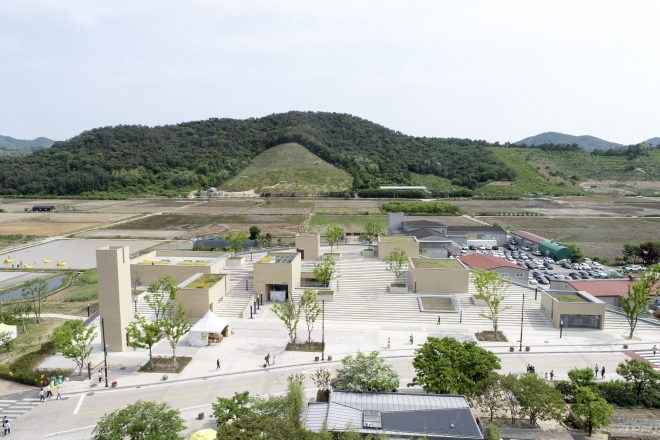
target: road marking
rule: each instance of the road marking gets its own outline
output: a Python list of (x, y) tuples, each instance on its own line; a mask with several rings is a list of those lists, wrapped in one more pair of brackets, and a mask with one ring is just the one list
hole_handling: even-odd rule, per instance
[(74, 415), (77, 414), (86, 395), (84, 394), (83, 393), (80, 397), (79, 401), (73, 413)]
[(0, 400), (0, 403), (12, 403), (17, 402), (17, 400)]
[(58, 432), (45, 435), (43, 438), (53, 437), (56, 436), (69, 433), (85, 430), (92, 428), (93, 428), (97, 425), (92, 425), (90, 426), (89, 426), (63, 431)]

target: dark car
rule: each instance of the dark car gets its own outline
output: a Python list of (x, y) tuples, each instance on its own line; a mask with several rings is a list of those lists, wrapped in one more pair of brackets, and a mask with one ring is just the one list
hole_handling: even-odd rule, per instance
[(528, 269), (533, 269), (535, 268), (534, 264), (528, 261), (524, 261), (523, 263), (525, 264)]
[(520, 258), (520, 256), (519, 252), (516, 251), (512, 253), (513, 258), (516, 259)]
[(477, 246), (475, 245), (469, 245), (469, 249), (472, 250), (477, 250)]
[(549, 263), (548, 262), (544, 262), (544, 265), (547, 269), (552, 270), (553, 268), (553, 266)]
[(508, 242), (512, 245), (516, 245), (517, 243), (518, 242), (514, 239), (512, 239)]
[(600, 275), (595, 271), (588, 271), (588, 274), (594, 278), (600, 278)]
[(550, 283), (547, 278), (546, 278), (543, 276), (539, 276), (535, 278), (539, 284), (543, 284), (546, 285), (550, 284)]
[(571, 274), (570, 277), (574, 280), (581, 280), (582, 278), (579, 274), (575, 273)]
[(494, 245), (490, 247), (492, 248), (490, 249), (494, 250), (498, 250), (500, 248), (496, 245)]
[(526, 269), (527, 267), (524, 261), (517, 261), (519, 262), (515, 263), (521, 267)]
[(512, 245), (509, 245), (508, 244), (507, 249), (511, 251), (515, 251), (516, 249), (516, 247)]
[(578, 271), (577, 273), (582, 276), (584, 277), (585, 276), (589, 276), (589, 274), (585, 271)]
[(594, 279), (591, 276), (587, 275), (581, 275), (582, 279)]
[(572, 267), (570, 263), (566, 262), (562, 262), (561, 265), (563, 267), (567, 269), (572, 269)]

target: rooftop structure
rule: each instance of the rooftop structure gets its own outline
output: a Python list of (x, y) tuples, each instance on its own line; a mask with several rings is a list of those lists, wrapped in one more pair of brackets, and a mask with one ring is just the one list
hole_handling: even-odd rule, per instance
[(570, 292), (581, 291), (586, 292), (592, 296), (597, 298), (607, 304), (620, 307), (620, 297), (628, 297), (628, 287), (634, 282), (629, 280), (615, 279), (603, 279), (595, 280), (552, 280), (550, 288), (555, 291), (561, 291)]
[(419, 190), (431, 193), (430, 192), (425, 186), (380, 186), (379, 189), (384, 190)]
[(232, 254), (220, 252), (178, 251), (153, 251), (131, 260), (131, 285), (148, 285), (158, 281), (159, 277), (166, 275), (172, 276), (179, 283), (198, 273), (207, 274), (217, 274), (226, 267), (227, 261)]
[(401, 242), (399, 243), (408, 242), (415, 242), (415, 239), (412, 237), (381, 237), (380, 240), (382, 242)]
[(476, 253), (459, 257), (458, 258), (469, 267), (485, 270), (491, 270), (499, 268), (506, 267), (518, 269), (522, 269), (521, 267), (502, 258), (484, 254), (479, 254)]
[(605, 303), (586, 292), (580, 291), (569, 292), (563, 291), (551, 291), (541, 291), (541, 307), (545, 314), (552, 322), (556, 328), (562, 327), (569, 328), (581, 328), (604, 329), (606, 307)]
[(287, 299), (291, 295), (295, 288), (300, 287), (301, 281), (301, 273), (302, 261), (300, 253), (279, 253), (271, 252), (253, 264), (254, 293), (263, 294), (264, 300), (271, 301), (282, 301)]
[(529, 241), (529, 242), (539, 244), (545, 241), (550, 241), (545, 238), (532, 233), (529, 233), (525, 231), (520, 230), (516, 230), (516, 231), (511, 232), (511, 235), (517, 238), (518, 238)]
[(392, 251), (396, 248), (402, 249), (406, 254), (407, 257), (419, 257), (419, 242), (415, 237), (407, 236), (397, 236), (393, 237), (389, 236), (378, 236), (378, 259), (381, 260), (390, 255)]
[(341, 391), (336, 391), (330, 394), (329, 403), (309, 403), (306, 419), (307, 428), (318, 433), (326, 422), (328, 430), (336, 433), (345, 431), (351, 425), (364, 435), (382, 432), (390, 438), (415, 438), (419, 436), (431, 440), (455, 440), (484, 439), (465, 396), (424, 394), (417, 394), (401, 392), (393, 393), (357, 393)]
[(464, 293), (468, 293), (469, 277), (469, 272), (465, 266), (459, 261), (455, 259), (441, 258), (411, 258), (408, 269), (414, 293), (424, 293), (445, 294)]
[(425, 268), (448, 269), (465, 269), (456, 259), (449, 258), (445, 259), (427, 258), (415, 258), (411, 260), (415, 268)]

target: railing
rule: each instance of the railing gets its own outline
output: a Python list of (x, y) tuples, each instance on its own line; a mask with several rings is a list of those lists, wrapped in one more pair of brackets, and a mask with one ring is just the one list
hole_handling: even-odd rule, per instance
[[(653, 313), (646, 313), (641, 314), (638, 320), (652, 325), (660, 326), (660, 320), (654, 317)], [(626, 315), (625, 311), (621, 308), (613, 305), (606, 304), (606, 310), (623, 316), (625, 317)]]
[(256, 315), (256, 311), (252, 310), (257, 299), (257, 295), (255, 292), (250, 298), (250, 300), (241, 313), (241, 318), (246, 319), (251, 317), (251, 312)]
[(99, 315), (100, 314), (100, 310), (97, 310), (89, 317), (83, 322), (83, 326), (86, 327), (90, 325)]

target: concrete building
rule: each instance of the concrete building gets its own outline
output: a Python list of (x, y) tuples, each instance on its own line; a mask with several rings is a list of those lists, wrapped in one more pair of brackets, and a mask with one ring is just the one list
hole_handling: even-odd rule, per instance
[(202, 319), (210, 309), (214, 314), (217, 309), (219, 301), (225, 297), (229, 290), (230, 282), (229, 275), (219, 274), (210, 274), (198, 273), (178, 285), (179, 289), (177, 293), (176, 299), (173, 303), (174, 310), (178, 308), (179, 304), (183, 305), (189, 319)]
[(386, 237), (378, 236), (378, 259), (382, 260), (389, 255), (395, 248), (399, 248), (405, 251), (407, 257), (417, 257), (420, 255), (419, 250), (420, 246), (416, 238), (412, 236), (392, 237)]
[(518, 284), (527, 285), (528, 283), (529, 271), (502, 258), (484, 254), (475, 254), (458, 257), (458, 259), (467, 266), (471, 268), (475, 268), (485, 270), (491, 270), (499, 273), (502, 278)]
[(411, 283), (414, 293), (468, 293), (469, 279), (469, 271), (458, 259), (410, 258), (408, 269)]
[(545, 238), (537, 235), (520, 230), (517, 230), (510, 233), (511, 237), (515, 239), (520, 246), (527, 246), (533, 251), (539, 250), (539, 245), (545, 241), (550, 241)]
[(295, 235), (295, 243), (296, 249), (301, 255), (302, 260), (307, 260), (314, 261), (318, 260), (321, 255), (320, 246), (320, 234), (314, 234), (300, 233)]
[(312, 402), (308, 404), (305, 422), (307, 429), (320, 433), (324, 425), (335, 434), (343, 432), (350, 426), (365, 437), (370, 434), (383, 434), (390, 439), (424, 438), (430, 440), (479, 440), (484, 438), (466, 398), (458, 395), (415, 393), (403, 391), (392, 393), (358, 393), (343, 391), (330, 392), (329, 402)]
[(228, 259), (233, 253), (219, 252), (179, 251), (153, 251), (131, 260), (131, 285), (147, 285), (157, 282), (159, 277), (167, 275), (171, 276), (180, 283), (199, 273), (204, 274), (218, 274), (226, 267)]
[(128, 246), (106, 246), (96, 250), (98, 282), (99, 308), (100, 316), (103, 322), (105, 343), (108, 347), (107, 350), (121, 352), (127, 349), (127, 337), (126, 328), (132, 319), (132, 298), (131, 294), (130, 253)]
[(54, 205), (36, 205), (32, 207), (32, 211), (35, 212), (57, 212), (57, 211)]
[(581, 328), (604, 329), (606, 306), (604, 302), (585, 292), (581, 291), (568, 292), (554, 291), (546, 291), (540, 290), (541, 296), (541, 307), (545, 314), (552, 322), (555, 327), (572, 328)]
[(416, 230), (410, 233), (409, 236), (415, 237), (419, 243), (420, 251), (425, 250), (427, 256), (435, 258), (446, 258), (452, 254), (460, 253), (460, 247), (444, 234), (425, 228)]
[(476, 225), (474, 226), (447, 226), (446, 235), (456, 243), (460, 245), (487, 245), (485, 244), (491, 245), (504, 246), (507, 242), (507, 232), (502, 226)]
[(264, 300), (269, 301), (279, 301), (286, 300), (292, 293), (294, 289), (300, 287), (301, 281), (301, 255), (298, 253), (269, 253), (253, 265), (254, 291), (258, 294), (263, 292)]
[(554, 291), (569, 292), (583, 291), (609, 305), (620, 307), (620, 297), (628, 297), (628, 288), (634, 281), (618, 279), (610, 279), (598, 280), (550, 280), (550, 289)]

